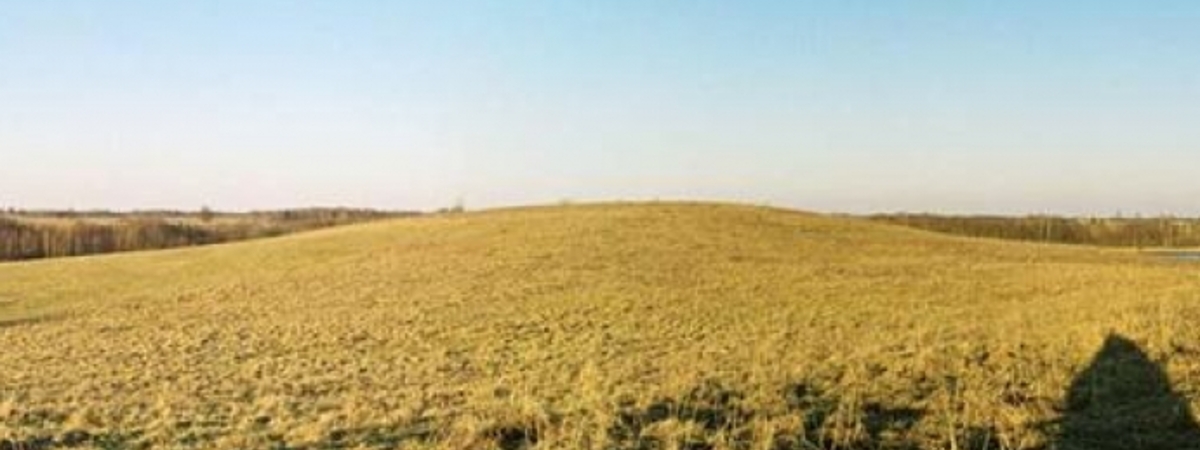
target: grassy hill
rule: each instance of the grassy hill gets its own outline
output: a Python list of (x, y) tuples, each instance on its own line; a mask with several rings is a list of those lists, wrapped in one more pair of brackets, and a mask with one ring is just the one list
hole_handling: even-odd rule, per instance
[(611, 204), (516, 209), (398, 220), (213, 247), (0, 265), (0, 445), (89, 446), (100, 448), (586, 448), (641, 449), (940, 448), (973, 449), (1096, 448), (1200, 448), (1189, 409), (1200, 403), (1200, 265), (1151, 260), (1131, 252), (956, 238), (863, 221), (757, 207), (708, 204)]

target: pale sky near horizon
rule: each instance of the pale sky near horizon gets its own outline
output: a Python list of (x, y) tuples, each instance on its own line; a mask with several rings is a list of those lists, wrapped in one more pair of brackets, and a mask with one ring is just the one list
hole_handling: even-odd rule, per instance
[(1200, 214), (1200, 2), (1182, 1), (720, 1), (231, 1), (0, 1), (0, 206), (40, 208), (197, 208), (242, 209), (326, 205), (428, 210), (462, 201), (470, 208), (573, 200), (661, 199), (732, 200), (827, 211), (926, 211), (959, 213)]

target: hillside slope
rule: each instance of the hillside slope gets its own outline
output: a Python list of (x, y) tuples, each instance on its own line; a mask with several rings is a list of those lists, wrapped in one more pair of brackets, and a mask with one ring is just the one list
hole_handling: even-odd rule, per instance
[[(1163, 443), (1191, 440), (1191, 432), (1167, 433), (1096, 412), (1074, 416), (1073, 387), (1106, 342), (1129, 342), (1126, 363), (1136, 356), (1162, 368), (1170, 384), (1146, 395), (1166, 403), (1200, 405), (1200, 266), (1151, 261), (1124, 252), (961, 239), (853, 220), (747, 206), (704, 204), (609, 204), (503, 210), (375, 223), (268, 240), (192, 249), (0, 265), (0, 439), (58, 445), (80, 443), (177, 448), (389, 448), (399, 447), (476, 448), (673, 448), (851, 448), (888, 445), (930, 448), (1087, 448), (1071, 427), (1125, 430), (1110, 441), (1152, 433)], [(1116, 386), (1126, 375), (1118, 369), (1108, 383)]]

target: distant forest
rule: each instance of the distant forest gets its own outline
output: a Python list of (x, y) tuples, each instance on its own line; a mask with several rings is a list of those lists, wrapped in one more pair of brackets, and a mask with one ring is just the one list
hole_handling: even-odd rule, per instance
[(339, 225), (396, 217), (417, 215), (412, 212), (388, 212), (364, 209), (336, 208), (311, 208), (245, 213), (224, 213), (204, 209), (200, 211), (142, 211), (129, 213), (105, 211), (42, 211), (0, 210), (0, 261), (13, 261), (204, 245), (275, 236)]
[[(416, 216), (418, 212), (398, 212), (345, 208), (309, 208), (241, 213), (216, 212), (206, 209), (198, 211), (148, 211), (126, 212), (98, 211), (46, 211), (0, 210), (0, 261), (14, 261), (205, 245), (276, 236), (328, 227), (396, 217)], [(963, 236), (1056, 243), (1125, 247), (1200, 247), (1200, 219), (1167, 217), (1149, 218), (1085, 218), (1046, 216), (1009, 217), (999, 216), (949, 216), (929, 214), (880, 214), (867, 216), (868, 220)], [(459, 209), (448, 209), (440, 212), (455, 212)]]
[(868, 216), (871, 220), (907, 226), (925, 230), (965, 236), (1043, 242), (1122, 247), (1200, 247), (1200, 219), (1166, 217), (1148, 218), (1079, 218), (1048, 216), (1011, 217), (991, 216), (948, 216), (925, 214), (887, 214)]

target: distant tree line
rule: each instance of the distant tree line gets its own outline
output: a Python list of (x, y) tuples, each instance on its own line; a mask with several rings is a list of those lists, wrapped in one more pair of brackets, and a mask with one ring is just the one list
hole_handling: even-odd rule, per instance
[(1200, 219), (1186, 219), (1170, 217), (1142, 218), (1084, 218), (1049, 216), (1006, 217), (994, 216), (947, 216), (927, 214), (888, 214), (869, 216), (871, 220), (907, 226), (925, 230), (966, 236), (1029, 241), (1126, 247), (1200, 247)]
[(339, 225), (416, 214), (342, 208), (318, 208), (242, 213), (217, 213), (206, 208), (198, 212), (166, 211), (144, 211), (133, 213), (120, 213), (105, 211), (20, 211), (11, 209), (0, 213), (0, 261), (25, 260), (204, 245), (274, 236)]

